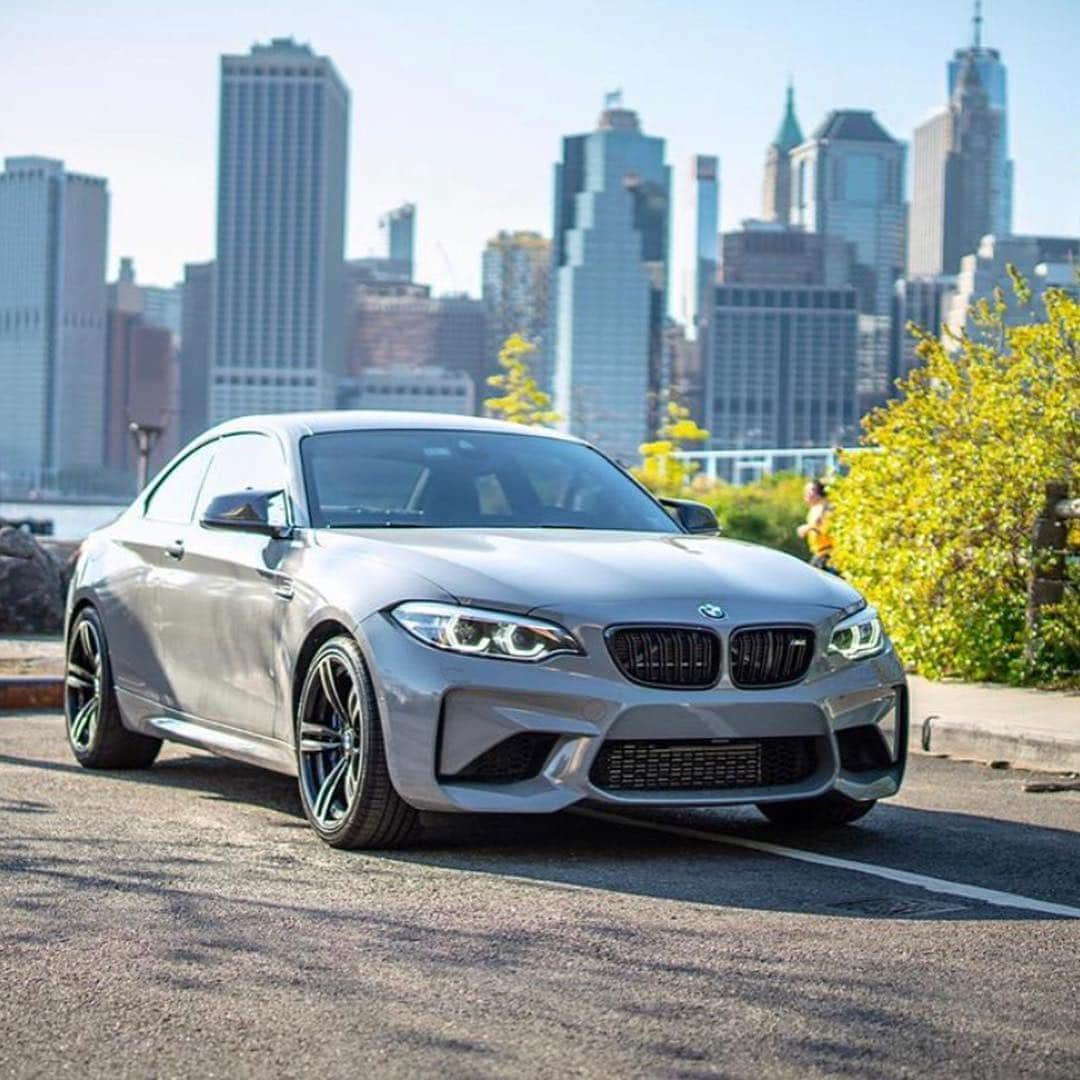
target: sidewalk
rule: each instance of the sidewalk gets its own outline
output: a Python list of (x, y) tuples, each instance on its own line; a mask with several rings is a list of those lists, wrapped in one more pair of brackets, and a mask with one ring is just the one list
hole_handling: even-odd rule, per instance
[[(981, 762), (1001, 761), (1033, 770), (1080, 773), (1080, 693), (1018, 689), (997, 685), (931, 681), (911, 675), (910, 749)], [(0, 711), (30, 708), (59, 708), (62, 702), (63, 645), (59, 638), (27, 637), (0, 637)]]
[(996, 685), (930, 681), (916, 676), (909, 676), (911, 708), (911, 749), (978, 761), (1005, 761), (1012, 765), (1037, 770), (1080, 773), (1080, 692), (1024, 689)]

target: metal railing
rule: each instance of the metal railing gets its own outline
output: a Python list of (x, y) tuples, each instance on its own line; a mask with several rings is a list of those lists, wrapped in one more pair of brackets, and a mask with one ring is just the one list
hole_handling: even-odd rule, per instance
[(701, 474), (712, 480), (721, 478), (740, 486), (779, 471), (795, 472), (802, 475), (815, 476), (836, 472), (841, 455), (859, 452), (862, 448), (834, 447), (806, 447), (712, 450), (689, 450), (676, 452), (673, 456), (701, 465)]

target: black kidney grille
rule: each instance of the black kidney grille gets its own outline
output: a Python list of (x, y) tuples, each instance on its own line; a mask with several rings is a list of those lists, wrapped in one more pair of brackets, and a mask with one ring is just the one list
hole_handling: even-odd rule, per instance
[(805, 675), (813, 659), (815, 640), (813, 630), (808, 627), (755, 627), (735, 631), (731, 637), (729, 647), (731, 680), (734, 685), (743, 688), (757, 688), (783, 685), (797, 681)]
[(712, 631), (677, 627), (634, 627), (617, 629), (609, 635), (609, 650), (622, 673), (635, 682), (657, 687), (707, 687), (716, 683), (720, 670), (721, 648), (719, 639)]
[(590, 772), (590, 779), (599, 789), (627, 791), (699, 791), (782, 786), (802, 782), (814, 773), (816, 766), (814, 739), (810, 737), (785, 737), (751, 740), (694, 740), (678, 741), (614, 740), (603, 743)]

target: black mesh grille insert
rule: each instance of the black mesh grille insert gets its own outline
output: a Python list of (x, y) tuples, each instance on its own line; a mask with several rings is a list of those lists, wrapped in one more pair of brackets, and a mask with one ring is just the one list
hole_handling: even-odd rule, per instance
[(639, 791), (659, 790), (668, 791), (714, 790), (780, 786), (798, 783), (810, 777), (816, 769), (816, 755), (813, 737), (787, 737), (752, 740), (694, 740), (682, 741), (614, 740), (604, 743), (590, 771), (590, 779), (598, 787), (610, 790)]
[(719, 676), (721, 651), (720, 639), (712, 631), (678, 627), (634, 627), (616, 629), (609, 634), (609, 650), (622, 673), (635, 682), (657, 687), (689, 688), (712, 686)]
[(537, 775), (547, 758), (557, 738), (554, 734), (523, 732), (508, 738), (492, 747), (474, 759), (459, 772), (441, 778), (456, 781), (494, 783), (510, 783), (531, 778)]
[(732, 634), (729, 647), (731, 680), (734, 685), (743, 688), (758, 688), (783, 685), (797, 681), (805, 675), (813, 659), (815, 640), (813, 630), (808, 627), (756, 627), (737, 630)]

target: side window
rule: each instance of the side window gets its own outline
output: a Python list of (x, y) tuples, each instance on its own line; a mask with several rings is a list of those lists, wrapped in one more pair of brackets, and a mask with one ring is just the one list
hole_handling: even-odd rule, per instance
[(186, 524), (191, 521), (196, 500), (216, 443), (211, 442), (193, 451), (179, 462), (154, 489), (146, 505), (145, 517), (151, 520), (181, 524)]
[[(198, 499), (197, 517), (201, 518), (211, 500), (218, 495), (249, 490), (262, 490), (283, 491), (286, 487), (286, 470), (279, 448), (270, 436), (254, 433), (247, 433), (222, 437)], [(287, 520), (284, 494), (270, 503), (270, 524), (285, 525)]]

